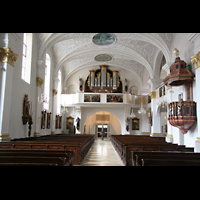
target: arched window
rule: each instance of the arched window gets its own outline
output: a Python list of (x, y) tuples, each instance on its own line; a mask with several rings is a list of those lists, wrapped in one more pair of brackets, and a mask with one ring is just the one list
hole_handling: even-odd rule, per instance
[(57, 101), (57, 113), (60, 114), (61, 108), (60, 103), (61, 99), (61, 95), (62, 81), (61, 71), (59, 69), (58, 74), (58, 80), (59, 78), (58, 86)]
[(30, 84), (31, 67), (32, 53), (32, 33), (24, 33), (23, 36), (23, 43), (22, 60), (22, 69), (21, 78), (25, 81)]
[(44, 87), (44, 91), (45, 99), (48, 101), (44, 103), (43, 106), (44, 109), (49, 110), (49, 104), (50, 96), (49, 98), (50, 94), (50, 72), (51, 60), (49, 55), (47, 54), (46, 54), (45, 69), (45, 78)]

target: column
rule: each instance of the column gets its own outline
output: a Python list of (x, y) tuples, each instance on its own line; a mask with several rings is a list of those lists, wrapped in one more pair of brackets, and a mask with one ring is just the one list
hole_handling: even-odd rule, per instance
[[(173, 143), (173, 125), (172, 127), (168, 120), (167, 119), (167, 131), (166, 142), (168, 142)], [(171, 86), (170, 88), (168, 85), (167, 89), (167, 93), (168, 103), (171, 102), (172, 102), (172, 95), (173, 91)], [(169, 115), (169, 109), (167, 109), (167, 118)]]
[(55, 118), (58, 112), (57, 109), (57, 98), (58, 84), (60, 80), (56, 77), (54, 77), (54, 82), (53, 86), (54, 84), (53, 88), (54, 86), (53, 93), (53, 102), (52, 117), (52, 124), (51, 128), (52, 126), (51, 134), (55, 134), (57, 130), (58, 134), (60, 130), (59, 129), (55, 129)]
[(1, 33), (0, 36), (0, 141), (10, 140), (9, 128), (10, 118), (11, 99), (12, 93), (12, 86), (13, 72), (14, 62), (16, 62), (18, 58), (18, 54), (15, 53), (8, 47), (9, 43), (8, 33)]
[(41, 98), (41, 94), (43, 93), (44, 89), (44, 78), (45, 68), (45, 64), (43, 60), (38, 60), (37, 63), (37, 75), (36, 79), (37, 93), (36, 92), (37, 96), (36, 98), (37, 100), (37, 109), (35, 122), (36, 122), (35, 124), (36, 128), (34, 134), (35, 138), (36, 137), (41, 135), (41, 113), (43, 109), (43, 103), (39, 103), (38, 100), (38, 96), (40, 100)]
[(161, 132), (160, 118), (161, 117), (157, 115), (157, 111), (156, 96), (156, 91), (153, 91), (148, 94), (151, 96), (151, 107), (152, 119), (151, 134), (150, 136), (163, 136), (163, 134)]
[(200, 50), (197, 54), (192, 57), (191, 58), (191, 62), (195, 65), (195, 69), (196, 85), (196, 95), (197, 103), (196, 107), (197, 119), (198, 135), (197, 140), (195, 142), (195, 150), (196, 152), (200, 152), (200, 116), (198, 116), (200, 112), (200, 93), (198, 89), (197, 88), (200, 84)]

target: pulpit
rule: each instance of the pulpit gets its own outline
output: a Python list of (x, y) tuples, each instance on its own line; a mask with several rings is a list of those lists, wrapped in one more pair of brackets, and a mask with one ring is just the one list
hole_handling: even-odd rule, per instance
[(183, 134), (187, 133), (188, 130), (195, 124), (196, 118), (196, 102), (192, 101), (184, 101), (180, 100), (182, 101), (173, 102), (169, 103), (168, 107), (169, 109), (169, 115), (168, 119), (170, 124), (180, 129)]
[(179, 52), (175, 47), (174, 52), (177, 56), (174, 63), (170, 66), (170, 73), (163, 81), (166, 86), (177, 86), (184, 85), (185, 87), (185, 91), (186, 101), (183, 101), (183, 95), (181, 92), (181, 97), (180, 101), (178, 101), (172, 102), (168, 104), (169, 112), (168, 120), (171, 125), (176, 127), (180, 129), (183, 134), (186, 134), (191, 127), (195, 124), (196, 120), (196, 102), (193, 101), (193, 86), (192, 82), (195, 75), (188, 70), (190, 69), (187, 69), (185, 61), (181, 60), (179, 56)]

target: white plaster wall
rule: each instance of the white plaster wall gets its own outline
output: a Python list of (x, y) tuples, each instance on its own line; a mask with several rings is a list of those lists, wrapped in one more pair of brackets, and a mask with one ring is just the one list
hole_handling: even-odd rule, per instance
[[(29, 101), (32, 101), (33, 115), (33, 120), (35, 119), (36, 111), (36, 69), (37, 71), (36, 60), (38, 51), (37, 40), (37, 39), (34, 33), (33, 36), (32, 56), (31, 77), (30, 84), (26, 83), (25, 81), (21, 79), (22, 54), (22, 47), (23, 39), (21, 38), (15, 41), (16, 51), (18, 55), (18, 59), (13, 70), (13, 77), (8, 78), (6, 84), (12, 84), (12, 91), (11, 100), (10, 107), (11, 105), (10, 114), (10, 121), (5, 123), (9, 123), (9, 132), (11, 139), (16, 138), (27, 137), (28, 135), (28, 124), (23, 126), (22, 121), (22, 110), (23, 98), (26, 93), (29, 97)], [(35, 128), (33, 124), (31, 133), (33, 134), (35, 130)]]

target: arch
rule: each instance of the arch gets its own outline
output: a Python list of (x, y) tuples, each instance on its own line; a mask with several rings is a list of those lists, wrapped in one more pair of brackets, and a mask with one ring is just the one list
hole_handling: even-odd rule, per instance
[[(40, 49), (39, 52), (39, 59), (37, 60), (42, 60), (46, 51), (52, 46), (58, 42), (62, 41), (63, 39), (68, 37), (68, 39), (73, 38), (73, 33), (66, 35), (66, 33), (53, 33), (55, 34), (50, 34), (42, 44)], [(147, 39), (148, 42), (154, 45), (160, 49), (163, 53), (165, 55), (166, 61), (166, 62), (170, 62), (170, 59), (171, 55), (169, 49), (164, 41), (161, 37), (159, 39), (157, 38), (153, 35), (149, 33), (144, 33), (142, 36)], [(138, 35), (141, 40), (142, 40), (141, 36), (137, 33), (133, 33), (136, 35)]]
[[(117, 135), (121, 134), (121, 124), (119, 120), (116, 116), (109, 112), (105, 111), (101, 111), (94, 113), (88, 117), (84, 124), (84, 127), (87, 123), (86, 132), (88, 135), (90, 126), (94, 127), (95, 124), (110, 124), (111, 126), (111, 134), (117, 134)], [(110, 117), (109, 123), (108, 121), (96, 120), (96, 115), (109, 115)]]
[[(112, 52), (116, 52), (120, 53), (125, 56), (130, 56), (131, 60), (133, 60), (141, 64), (146, 68), (149, 73), (150, 77), (153, 78), (152, 68), (150, 64), (148, 63), (144, 57), (143, 57), (138, 53), (133, 50), (132, 49), (132, 53), (128, 52), (124, 50), (123, 51), (110, 48), (109, 51), (110, 54), (112, 54)], [(55, 76), (58, 72), (58, 71), (65, 63), (75, 59), (79, 56), (85, 55), (86, 54), (95, 53), (95, 52), (99, 53), (99, 49), (90, 49), (75, 53), (77, 52), (72, 52), (68, 55), (63, 58), (57, 65), (55, 68), (54, 72)], [(101, 50), (101, 52), (106, 52), (109, 50)], [(77, 50), (78, 49), (74, 50), (77, 51)]]
[[(67, 75), (65, 77), (63, 83), (63, 85), (66, 85), (67, 82), (70, 77), (74, 74), (80, 71), (81, 70), (87, 68), (85, 67), (90, 68), (88, 67), (94, 68), (94, 65), (90, 65), (84, 64), (82, 65), (77, 68), (76, 68), (71, 72)], [(119, 65), (110, 65), (116, 67), (121, 67), (123, 69), (127, 70), (127, 71), (132, 73), (133, 74), (135, 79), (138, 81), (138, 84), (141, 90), (141, 87), (142, 89), (143, 83), (141, 78), (135, 71), (131, 71), (131, 70), (124, 67), (122, 67)], [(97, 67), (101, 65), (101, 64), (100, 62)], [(106, 63), (101, 63), (103, 64), (104, 64)]]
[(85, 107), (86, 108), (82, 108), (81, 111), (82, 115), (81, 113), (81, 133), (85, 132), (84, 131), (84, 125), (88, 118), (95, 113), (102, 111), (111, 113), (112, 114), (119, 120), (121, 127), (121, 133), (124, 132), (122, 131), (124, 126), (125, 126), (124, 121), (125, 123), (124, 117), (125, 116), (121, 114), (124, 112), (124, 108), (118, 108), (120, 109), (112, 108), (107, 107), (109, 108), (95, 107), (91, 108)]

